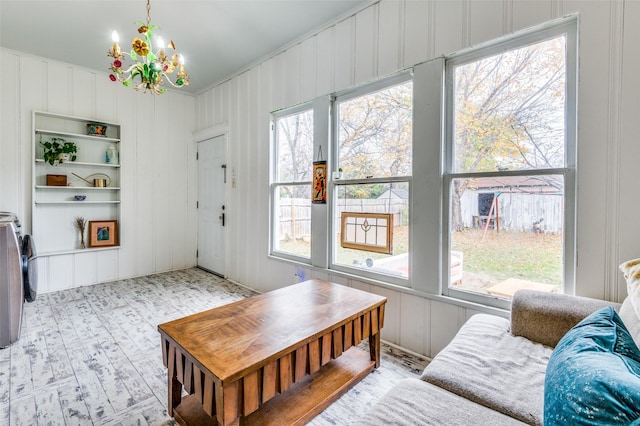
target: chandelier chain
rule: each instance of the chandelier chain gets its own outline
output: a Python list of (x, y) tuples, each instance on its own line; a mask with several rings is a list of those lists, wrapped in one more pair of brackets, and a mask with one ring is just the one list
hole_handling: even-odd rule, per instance
[(147, 0), (146, 8), (147, 12), (147, 18), (146, 22), (147, 26), (150, 26), (150, 0)]

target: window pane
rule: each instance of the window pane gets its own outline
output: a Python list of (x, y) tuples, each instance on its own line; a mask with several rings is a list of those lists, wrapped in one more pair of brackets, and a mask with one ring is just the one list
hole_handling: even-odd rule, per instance
[(454, 172), (461, 173), (503, 170), (522, 170), (560, 168), (565, 166), (565, 89), (566, 77), (565, 36), (556, 38), (458, 66), (453, 67), (454, 91), (453, 97), (454, 145)]
[(278, 149), (277, 153), (278, 157), (277, 161), (278, 167), (276, 181), (281, 182), (297, 182), (310, 181), (313, 158), (313, 111), (309, 110), (296, 114), (281, 118), (277, 122), (277, 141)]
[[(394, 183), (351, 185), (341, 185), (335, 187), (334, 255), (334, 264), (356, 268), (378, 273), (408, 278), (409, 274), (408, 252), (409, 244), (409, 186), (408, 182)], [(343, 216), (345, 212), (370, 214), (352, 218), (353, 222), (343, 224)], [(355, 245), (362, 244), (362, 249), (344, 247), (345, 243)], [(386, 243), (390, 246), (390, 253), (379, 252)], [(389, 215), (387, 219), (378, 216)]]
[(338, 103), (338, 167), (342, 169), (344, 179), (354, 179), (370, 177), (387, 177), (410, 176), (412, 167), (412, 82), (405, 82), (379, 91)]
[(274, 250), (292, 255), (310, 258), (311, 236), (311, 185), (284, 185), (276, 187), (275, 191), (274, 222)]
[(470, 179), (454, 179), (451, 188), (450, 271), (450, 288), (492, 295), (509, 299), (517, 289), (528, 288), (546, 291), (560, 291), (563, 283), (564, 182), (563, 175), (531, 175), (527, 176), (493, 177)]

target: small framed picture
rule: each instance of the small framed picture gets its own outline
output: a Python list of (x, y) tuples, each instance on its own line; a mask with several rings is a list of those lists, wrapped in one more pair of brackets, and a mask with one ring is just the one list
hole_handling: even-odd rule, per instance
[(314, 161), (313, 164), (313, 183), (312, 204), (326, 204), (326, 187), (327, 165), (327, 161)]
[(118, 237), (117, 220), (108, 220), (106, 221), (89, 221), (89, 247), (106, 247), (118, 245)]

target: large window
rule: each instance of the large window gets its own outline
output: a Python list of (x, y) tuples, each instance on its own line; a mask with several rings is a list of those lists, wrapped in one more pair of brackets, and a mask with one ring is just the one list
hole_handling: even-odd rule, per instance
[[(406, 285), (409, 277), (409, 254), (412, 158), (413, 84), (409, 73), (404, 73), (337, 96), (333, 99), (325, 98), (303, 105), (274, 113), (272, 123), (271, 196), (271, 255), (372, 278), (386, 277), (390, 281)], [(326, 204), (312, 203), (313, 164), (319, 160), (326, 160), (328, 182)]]
[[(552, 292), (573, 292), (575, 277), (577, 22), (576, 18), (567, 18), (537, 29), (445, 57), (418, 64), (412, 70), (273, 114), (273, 138), (271, 166), (271, 255), (304, 263), (321, 270), (410, 287), (419, 292), (450, 297), (506, 309), (515, 290), (529, 288)], [(311, 201), (314, 161), (326, 160), (326, 204)]]
[(285, 111), (274, 116), (273, 130), (274, 140), (273, 149), (271, 197), (272, 201), (272, 215), (271, 252), (288, 257), (309, 259), (311, 255), (311, 177), (313, 157), (313, 110), (309, 106)]
[(409, 278), (410, 188), (412, 169), (412, 145), (413, 83), (404, 76), (381, 87), (368, 87), (364, 90), (337, 97), (334, 108), (335, 162), (340, 179), (333, 180), (333, 268), (348, 270), (358, 269), (357, 273), (362, 275), (383, 274), (403, 279)]
[(444, 203), (446, 220), (444, 268), (445, 293), (473, 300), (475, 295), (491, 296), (500, 299), (510, 299), (517, 289), (528, 288), (550, 291), (562, 291), (573, 282), (574, 270), (575, 154), (575, 36), (575, 21), (492, 46), (451, 57), (446, 62), (446, 91), (447, 125), (445, 142)]

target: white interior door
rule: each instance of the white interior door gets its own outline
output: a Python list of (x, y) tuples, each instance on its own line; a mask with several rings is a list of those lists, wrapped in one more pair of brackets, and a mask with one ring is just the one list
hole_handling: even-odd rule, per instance
[(197, 260), (198, 266), (221, 276), (225, 277), (225, 224), (226, 220), (225, 199), (225, 191), (227, 175), (226, 164), (226, 136), (219, 136), (198, 143), (198, 255)]

